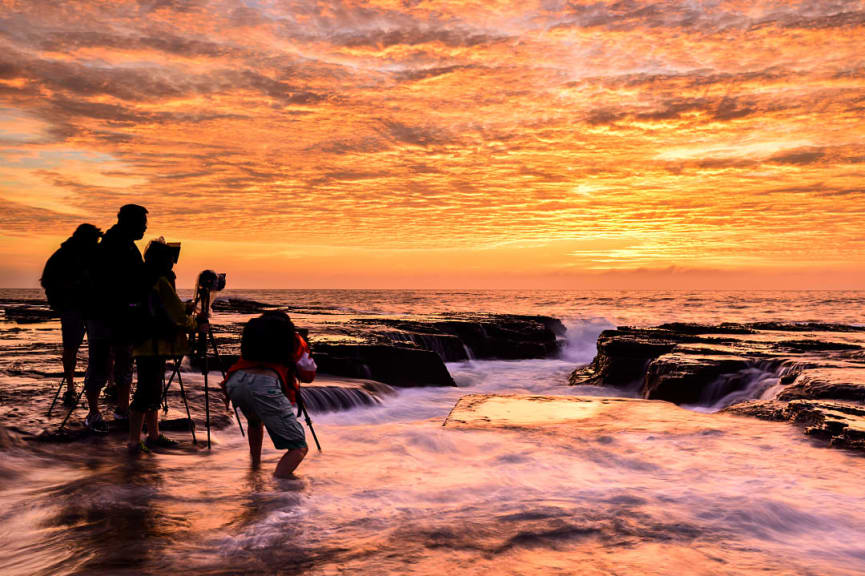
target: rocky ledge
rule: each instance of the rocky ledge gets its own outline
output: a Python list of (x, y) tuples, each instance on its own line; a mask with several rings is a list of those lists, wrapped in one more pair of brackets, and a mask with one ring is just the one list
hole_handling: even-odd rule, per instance
[[(556, 356), (563, 342), (566, 327), (553, 317), (498, 314), (460, 313), (402, 317), (353, 315), (319, 306), (277, 306), (264, 302), (240, 298), (220, 297), (214, 303), (212, 325), (220, 351), (223, 369), (231, 364), (239, 353), (242, 328), (247, 318), (268, 310), (283, 310), (292, 317), (311, 345), (320, 373), (340, 377), (368, 379), (399, 387), (434, 386), (456, 386), (444, 363), (477, 359), (530, 359)], [(24, 332), (15, 337), (16, 346), (0, 359), (0, 372), (17, 376), (60, 377), (58, 365), (53, 361), (60, 353), (59, 338), (50, 342), (34, 341), (30, 333)], [(0, 301), (6, 322), (0, 321), (0, 333), (12, 335), (30, 328), (41, 330), (37, 325), (56, 319), (44, 300), (28, 299)], [(211, 355), (210, 368), (220, 366), (219, 361)], [(38, 361), (47, 354), (53, 358), (50, 363)]]
[[(566, 329), (558, 319), (542, 316), (497, 315), (492, 314), (455, 314), (405, 318), (381, 317), (356, 317), (334, 322), (320, 322), (313, 326), (299, 328), (306, 335), (321, 373), (344, 377), (369, 379), (400, 387), (435, 386), (456, 386), (444, 363), (477, 359), (531, 359), (555, 356), (561, 348)], [(220, 325), (217, 318), (216, 329), (219, 346), (225, 350), (227, 363), (237, 356), (242, 323)], [(232, 305), (236, 311), (243, 307), (236, 302)]]
[(865, 450), (865, 327), (815, 323), (801, 324), (767, 323), (705, 325), (676, 323), (650, 328), (621, 327), (603, 332), (599, 337), (596, 356), (592, 363), (573, 372), (569, 379), (571, 385), (609, 386), (626, 389), (643, 398), (663, 400), (705, 411), (722, 411), (772, 420), (786, 420), (801, 426), (807, 434), (830, 441), (832, 445)]

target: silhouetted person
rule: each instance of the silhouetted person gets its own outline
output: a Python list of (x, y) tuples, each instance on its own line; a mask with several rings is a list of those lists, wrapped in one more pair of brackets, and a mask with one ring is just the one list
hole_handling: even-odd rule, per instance
[(90, 410), (84, 423), (94, 432), (107, 433), (108, 427), (99, 410), (98, 402), (100, 393), (107, 381), (113, 365), (113, 377), (117, 392), (117, 407), (114, 420), (125, 421), (128, 417), (129, 393), (132, 376), (132, 336), (134, 328), (131, 324), (133, 306), (141, 301), (148, 287), (145, 280), (144, 263), (140, 252), (134, 242), (142, 238), (147, 227), (147, 210), (141, 206), (128, 203), (119, 210), (117, 223), (105, 233), (97, 251), (93, 269), (95, 285), (87, 326), (89, 349), (89, 363), (84, 385)]
[(86, 307), (93, 289), (92, 270), (93, 259), (103, 232), (95, 226), (86, 223), (80, 225), (75, 231), (46, 262), (41, 279), (41, 284), (45, 291), (49, 306), (60, 315), (63, 351), (62, 356), (64, 375), (67, 387), (62, 401), (68, 406), (73, 405), (77, 398), (74, 380), (77, 361), (77, 355), (85, 334)]
[(286, 451), (277, 465), (274, 475), (281, 478), (289, 477), (308, 453), (304, 430), (294, 413), (299, 380), (310, 383), (316, 375), (316, 366), (310, 355), (308, 346), (285, 313), (274, 310), (252, 319), (244, 327), (241, 345), (241, 358), (229, 370), (223, 385), (227, 398), (242, 410), (248, 421), (248, 438), (252, 465), (257, 468), (260, 464), (264, 426), (266, 428), (275, 448)]
[[(171, 447), (177, 444), (159, 433), (157, 412), (160, 406), (166, 358), (175, 358), (189, 353), (188, 333), (197, 329), (206, 333), (208, 325), (193, 318), (191, 307), (178, 298), (175, 287), (175, 275), (172, 269), (179, 257), (180, 245), (166, 243), (161, 239), (150, 241), (144, 255), (147, 284), (151, 287), (144, 298), (138, 320), (136, 343), (133, 352), (137, 365), (138, 378), (135, 393), (130, 406), (130, 419), (128, 447), (131, 454), (147, 452), (154, 447)], [(142, 425), (146, 420), (148, 436), (145, 444), (140, 441)]]

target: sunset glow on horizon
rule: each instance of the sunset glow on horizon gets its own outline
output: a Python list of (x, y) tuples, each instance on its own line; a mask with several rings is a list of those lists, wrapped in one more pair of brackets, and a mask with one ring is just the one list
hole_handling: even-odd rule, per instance
[(45, 259), (83, 221), (108, 229), (120, 204), (139, 202), (151, 211), (148, 234), (184, 242), (179, 268), (181, 286), (203, 267), (228, 272), (232, 287), (771, 288), (857, 288), (865, 285), (865, 1), (585, 1), (485, 2), (242, 0), (74, 2), (0, 0), (0, 285), (35, 287)]

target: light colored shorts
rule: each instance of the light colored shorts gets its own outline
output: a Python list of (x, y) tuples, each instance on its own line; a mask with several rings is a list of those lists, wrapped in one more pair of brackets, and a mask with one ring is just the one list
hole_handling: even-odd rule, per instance
[(231, 401), (240, 408), (251, 425), (264, 424), (276, 449), (285, 450), (301, 449), (307, 446), (303, 427), (297, 419), (292, 405), (281, 389), (280, 382), (276, 374), (268, 375), (240, 370), (231, 375), (226, 384), (226, 390)]

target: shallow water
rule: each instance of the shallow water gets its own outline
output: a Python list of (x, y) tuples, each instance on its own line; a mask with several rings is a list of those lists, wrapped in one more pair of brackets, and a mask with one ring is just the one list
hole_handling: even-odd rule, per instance
[[(644, 310), (624, 310), (618, 318), (605, 318), (601, 309), (616, 304), (594, 303), (585, 316), (560, 314), (569, 326), (569, 346), (558, 359), (511, 362), (483, 361), (448, 364), (458, 389), (405, 389), (376, 406), (312, 416), (325, 452), (311, 452), (294, 480), (276, 481), (270, 475), (279, 455), (266, 440), (263, 470), (250, 471), (245, 443), (234, 426), (215, 433), (213, 451), (158, 454), (130, 462), (117, 438), (65, 445), (37, 444), (0, 453), (0, 574), (146, 574), (182, 571), (186, 573), (436, 574), (448, 571), (461, 574), (754, 574), (865, 574), (865, 458), (814, 444), (791, 426), (719, 414), (700, 414), (663, 403), (647, 403), (643, 415), (593, 419), (570, 426), (502, 429), (468, 429), (441, 426), (456, 401), (466, 393), (514, 393), (595, 396), (612, 394), (610, 389), (564, 386), (569, 371), (592, 358), (597, 333), (625, 317), (646, 317), (646, 323), (683, 319), (690, 311), (652, 317)], [(779, 304), (786, 317), (758, 315), (750, 320), (838, 320), (852, 313), (797, 315)], [(725, 302), (690, 319), (707, 321), (730, 310)], [(564, 310), (533, 303), (530, 312), (556, 314)], [(862, 294), (845, 302), (861, 316)], [(189, 387), (198, 386), (198, 378), (188, 375)], [(395, 304), (386, 313), (401, 312)]]

